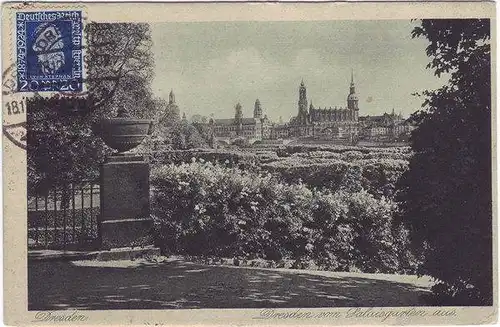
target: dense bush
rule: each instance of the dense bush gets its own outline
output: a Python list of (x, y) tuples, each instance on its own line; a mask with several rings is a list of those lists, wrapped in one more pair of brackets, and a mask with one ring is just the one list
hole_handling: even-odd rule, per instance
[[(393, 217), (396, 207), (392, 201), (383, 197), (378, 199), (359, 187), (353, 188), (350, 181), (341, 184), (337, 192), (314, 190), (302, 183), (288, 184), (270, 174), (260, 174), (206, 162), (194, 162), (189, 164), (165, 165), (155, 168), (152, 173), (152, 205), (156, 223), (156, 242), (165, 251), (194, 255), (250, 258), (263, 258), (272, 260), (295, 259), (298, 267), (304, 267), (309, 262), (313, 262), (325, 269), (344, 270), (354, 269), (372, 272), (385, 272), (406, 271), (414, 268), (415, 260), (406, 249), (407, 233), (403, 226), (393, 226)], [(357, 173), (351, 170), (347, 177), (356, 179)]]
[[(408, 168), (408, 161), (404, 160), (386, 159), (363, 159), (347, 161), (331, 158), (323, 153), (319, 156), (315, 156), (316, 152), (311, 152), (310, 156), (302, 154), (295, 154), (287, 158), (261, 165), (263, 170), (271, 172), (284, 181), (288, 183), (297, 183), (301, 182), (311, 187), (321, 189), (327, 189), (333, 191), (337, 190), (345, 178), (348, 170), (356, 167), (361, 171), (360, 180), (364, 188), (372, 194), (379, 196), (393, 196), (396, 183), (401, 176)], [(360, 158), (360, 154), (350, 152), (346, 155), (352, 158)]]
[(287, 183), (298, 183), (302, 182), (313, 188), (318, 188), (336, 190), (339, 186), (349, 166), (349, 163), (340, 160), (319, 158), (311, 159), (292, 157), (288, 159), (277, 161), (262, 165), (262, 169), (266, 170), (275, 174), (278, 178)]

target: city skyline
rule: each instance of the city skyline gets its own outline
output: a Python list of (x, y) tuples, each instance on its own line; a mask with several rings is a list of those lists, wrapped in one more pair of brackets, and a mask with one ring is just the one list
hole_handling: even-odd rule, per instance
[[(155, 77), (152, 88), (156, 97), (168, 98), (168, 94), (173, 88), (180, 110), (190, 117), (195, 114), (220, 118), (234, 116), (235, 103), (241, 103), (244, 117), (251, 117), (255, 100), (259, 99), (266, 115), (273, 121), (278, 121), (281, 116), (285, 122), (297, 114), (298, 91), (301, 80), (306, 84), (308, 100), (313, 102), (315, 107), (345, 107), (352, 71), (359, 99), (360, 116), (377, 115), (394, 110), (406, 117), (419, 108), (423, 100), (410, 95), (421, 90), (438, 88), (446, 82), (444, 78), (439, 79), (425, 68), (429, 60), (425, 54), (426, 40), (412, 39), (410, 34), (416, 22), (404, 21), (313, 21), (307, 22), (230, 22), (152, 24), (153, 50), (155, 57)], [(167, 90), (160, 85), (170, 85)]]

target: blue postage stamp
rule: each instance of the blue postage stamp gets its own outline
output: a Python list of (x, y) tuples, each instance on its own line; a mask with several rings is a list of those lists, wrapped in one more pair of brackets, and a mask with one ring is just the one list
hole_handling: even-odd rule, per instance
[(38, 11), (36, 12), (17, 12), (16, 17), (17, 74), (17, 87), (19, 92), (62, 91), (77, 92), (82, 90), (82, 11)]

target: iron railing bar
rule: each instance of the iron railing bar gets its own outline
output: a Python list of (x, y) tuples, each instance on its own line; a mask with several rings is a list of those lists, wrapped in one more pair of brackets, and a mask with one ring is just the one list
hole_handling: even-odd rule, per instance
[(82, 214), (81, 212), (82, 224), (81, 237), (83, 241), (85, 230), (84, 232), (85, 227), (85, 223), (84, 221), (85, 217), (84, 210), (84, 183), (82, 183), (81, 186), (81, 204)]
[(57, 189), (55, 186), (54, 191), (54, 228), (54, 243), (57, 244), (58, 237), (57, 226)]
[(75, 242), (76, 235), (75, 216), (75, 187), (74, 183), (71, 183), (72, 195), (72, 234), (72, 242)]
[[(66, 248), (66, 241), (67, 237), (66, 232), (66, 227), (67, 221), (66, 216), (67, 212), (66, 207), (66, 203), (62, 203), (66, 201), (67, 197), (67, 188), (64, 188), (64, 185), (63, 188), (61, 198), (61, 204), (63, 211), (63, 247)], [(66, 197), (65, 195), (66, 193)]]
[(94, 185), (91, 181), (90, 184), (90, 230), (92, 234), (93, 226), (93, 187)]
[(36, 216), (35, 222), (35, 226), (36, 230), (35, 235), (36, 235), (35, 240), (35, 242), (38, 246), (39, 240), (39, 229), (38, 222), (39, 218), (38, 207), (38, 197), (35, 193), (35, 211), (36, 213), (35, 218)]
[(48, 194), (49, 196), (48, 191), (45, 196), (45, 244), (46, 248), (48, 244)]

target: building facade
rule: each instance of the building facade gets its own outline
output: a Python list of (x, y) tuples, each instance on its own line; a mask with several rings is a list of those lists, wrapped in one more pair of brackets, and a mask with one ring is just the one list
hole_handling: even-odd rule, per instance
[(360, 132), (361, 130), (360, 138), (364, 140), (373, 141), (391, 142), (394, 141), (407, 141), (412, 130), (416, 127), (403, 118), (401, 114), (396, 114), (393, 109), (391, 113), (384, 113), (383, 115), (373, 116), (368, 116), (360, 117)]
[(256, 99), (254, 106), (253, 118), (243, 118), (242, 107), (240, 103), (236, 104), (235, 109), (235, 115), (233, 119), (210, 119), (209, 123), (213, 130), (213, 133), (216, 138), (230, 138), (228, 139), (241, 138), (257, 140), (269, 139), (271, 134), (271, 125), (266, 115), (263, 116), (263, 111), (259, 99)]

